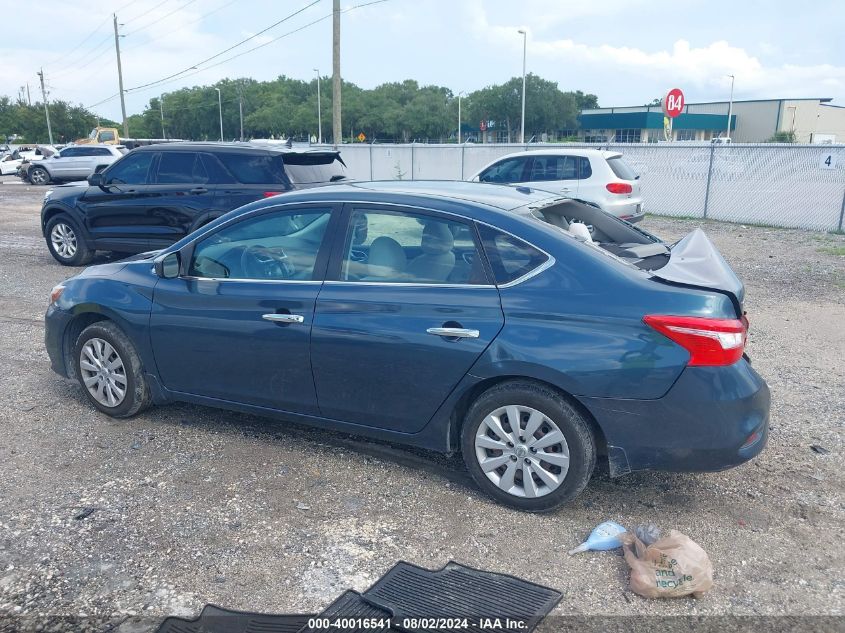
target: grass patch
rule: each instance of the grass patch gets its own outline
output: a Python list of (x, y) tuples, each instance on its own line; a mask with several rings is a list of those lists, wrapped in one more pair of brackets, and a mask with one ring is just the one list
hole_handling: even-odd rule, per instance
[(845, 257), (845, 246), (825, 246), (817, 249), (817, 253), (818, 252), (830, 255), (837, 256)]

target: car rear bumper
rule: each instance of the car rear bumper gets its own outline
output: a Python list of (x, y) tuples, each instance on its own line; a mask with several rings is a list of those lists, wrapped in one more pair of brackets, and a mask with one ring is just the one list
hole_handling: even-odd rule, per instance
[(661, 398), (653, 400), (622, 400), (583, 398), (582, 402), (594, 416), (606, 436), (612, 476), (638, 470), (695, 471), (718, 471), (739, 465), (758, 455), (767, 444), (770, 401), (768, 385), (743, 358), (729, 367), (687, 367), (670, 390)]
[(55, 304), (51, 304), (48, 308), (45, 317), (45, 345), (51, 364), (51, 368), (57, 373), (64, 377), (68, 377), (68, 370), (66, 366), (63, 347), (64, 339), (64, 334), (72, 318), (70, 313), (60, 309)]
[(607, 201), (601, 205), (602, 209), (615, 216), (632, 223), (639, 222), (645, 215), (641, 198), (634, 198), (621, 201)]

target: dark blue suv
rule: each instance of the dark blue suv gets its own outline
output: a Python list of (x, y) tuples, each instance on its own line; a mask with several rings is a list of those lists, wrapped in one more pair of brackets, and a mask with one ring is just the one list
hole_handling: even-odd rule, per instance
[(137, 253), (165, 247), (227, 212), (250, 202), (295, 190), (335, 183), (346, 179), (346, 167), (337, 151), (263, 144), (179, 142), (138, 147), (103, 171), (90, 176), (87, 182), (56, 187), (46, 193), (41, 214), (42, 231), (51, 255), (61, 264), (75, 266), (89, 264), (97, 250), (124, 253)]
[(461, 451), (471, 474), (483, 489), (500, 501), (528, 511), (547, 511), (575, 497), (587, 484), (598, 456), (606, 457), (612, 477), (641, 469), (716, 470), (738, 465), (762, 451), (768, 434), (769, 391), (744, 354), (747, 330), (742, 285), (700, 229), (671, 247), (654, 236), (589, 205), (526, 188), (474, 183), (383, 182), (325, 187), (259, 201), (226, 214), (161, 252), (92, 267), (54, 288), (46, 319), (46, 344), (55, 372), (78, 380), (92, 405), (114, 417), (132, 416), (151, 404), (184, 401), (281, 418), (442, 451)]

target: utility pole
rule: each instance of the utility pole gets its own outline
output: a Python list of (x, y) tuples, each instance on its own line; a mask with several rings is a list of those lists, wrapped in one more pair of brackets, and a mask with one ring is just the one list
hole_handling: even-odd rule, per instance
[(123, 82), (121, 60), (119, 45), (119, 39), (118, 24), (116, 14), (113, 14), (113, 18), (115, 42), (115, 46), (119, 84), (119, 91), (123, 122), (123, 132), (125, 137), (129, 138), (128, 123), (126, 112)]
[(28, 81), (26, 84), (27, 101), (29, 106), (31, 106), (32, 105), (30, 91), (30, 86)]
[(165, 141), (167, 138), (165, 128), (165, 123), (163, 109), (163, 99), (164, 95), (162, 94), (159, 99), (160, 105), (161, 124), (162, 132), (162, 136)]
[(341, 104), (341, 80), (340, 57), (340, 0), (333, 0), (333, 66), (332, 89), (332, 100), (333, 142), (335, 149), (342, 141)]
[(48, 105), (46, 92), (45, 87), (44, 80), (43, 67), (38, 74), (40, 81), (41, 89), (45, 112), (47, 125), (49, 141), (50, 145), (52, 145), (53, 141), (50, 118)]
[(238, 87), (239, 105), (239, 109), (240, 131), (240, 140), (242, 143), (244, 139), (243, 126), (243, 87), (240, 83)]
[(318, 144), (322, 144), (323, 141), (322, 136), (322, 120), (321, 103), (321, 99), (320, 78), (319, 69), (315, 68), (314, 70), (316, 74), (317, 88), (317, 99), (318, 121)]

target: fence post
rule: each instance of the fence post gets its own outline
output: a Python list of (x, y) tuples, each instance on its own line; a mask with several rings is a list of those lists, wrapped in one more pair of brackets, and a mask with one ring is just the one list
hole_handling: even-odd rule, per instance
[(712, 176), (714, 157), (716, 143), (711, 143), (711, 147), (707, 177), (703, 215), (703, 219), (707, 219), (709, 202), (710, 188)]
[(839, 232), (842, 232), (843, 228), (843, 218), (845, 215), (845, 190), (843, 190), (843, 198), (839, 216), (838, 229)]
[(369, 146), (369, 161), (370, 181), (374, 180), (373, 179), (374, 172), (373, 165), (373, 148), (372, 141)]
[(411, 180), (415, 180), (414, 167), (414, 144), (412, 141), (411, 146)]

